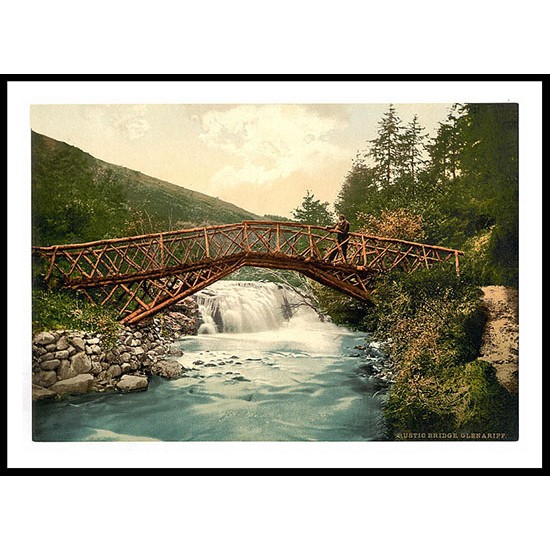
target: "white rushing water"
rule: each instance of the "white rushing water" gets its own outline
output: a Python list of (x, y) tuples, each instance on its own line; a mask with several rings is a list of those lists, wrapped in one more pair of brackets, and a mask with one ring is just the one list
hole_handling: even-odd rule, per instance
[[(289, 286), (270, 282), (240, 281), (218, 281), (205, 290), (198, 292), (195, 296), (203, 321), (199, 329), (199, 334), (223, 333), (248, 333), (275, 330), (280, 328), (289, 317), (289, 308), (302, 302), (301, 297)], [(298, 312), (298, 316), (312, 312), (311, 308), (301, 308)]]
[(321, 319), (311, 307), (300, 304), (302, 299), (292, 288), (282, 284), (241, 281), (220, 281), (195, 295), (203, 320), (198, 336), (184, 337), (177, 343), (184, 353), (178, 360), (184, 368), (184, 374), (176, 380), (152, 379), (148, 391), (129, 395), (107, 394), (94, 398), (86, 396), (59, 403), (39, 403), (35, 434), (38, 440), (146, 441), (152, 439), (170, 441), (244, 441), (358, 441), (383, 439), (384, 432), (381, 411), (384, 394), (377, 382), (365, 375), (365, 363), (371, 360), (373, 365), (380, 359), (363, 357), (355, 347), (365, 343), (366, 334), (348, 330)]

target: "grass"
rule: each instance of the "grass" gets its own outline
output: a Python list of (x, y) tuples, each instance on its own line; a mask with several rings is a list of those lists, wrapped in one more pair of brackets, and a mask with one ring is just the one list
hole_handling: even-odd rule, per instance
[(72, 292), (63, 290), (37, 289), (33, 289), (32, 304), (33, 332), (56, 330), (76, 330), (84, 332), (102, 334), (106, 343), (114, 343), (121, 327), (120, 323), (117, 322), (115, 312), (106, 307), (92, 305), (84, 298), (79, 296)]

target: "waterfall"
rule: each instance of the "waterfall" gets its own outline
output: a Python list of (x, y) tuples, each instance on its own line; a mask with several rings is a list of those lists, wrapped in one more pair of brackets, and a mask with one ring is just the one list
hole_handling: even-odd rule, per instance
[(293, 313), (297, 315), (310, 315), (315, 312), (306, 306), (298, 306), (302, 301), (301, 297), (288, 285), (269, 282), (243, 281), (218, 281), (206, 289), (198, 292), (195, 296), (202, 318), (202, 323), (198, 330), (199, 334), (228, 333), (247, 333), (274, 330), (284, 326)]

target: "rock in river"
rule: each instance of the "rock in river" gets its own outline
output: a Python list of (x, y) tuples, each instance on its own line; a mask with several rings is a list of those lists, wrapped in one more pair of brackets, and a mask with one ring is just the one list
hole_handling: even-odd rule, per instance
[(91, 374), (80, 374), (76, 376), (65, 380), (58, 381), (49, 388), (57, 394), (78, 393), (85, 393), (90, 390), (94, 379)]
[(120, 381), (118, 382), (117, 387), (119, 389), (126, 392), (134, 391), (138, 391), (147, 389), (148, 385), (148, 381), (145, 377), (130, 375), (123, 375)]
[(170, 379), (177, 378), (181, 375), (182, 365), (176, 361), (166, 360), (161, 360), (156, 363), (151, 369), (152, 373), (159, 376)]

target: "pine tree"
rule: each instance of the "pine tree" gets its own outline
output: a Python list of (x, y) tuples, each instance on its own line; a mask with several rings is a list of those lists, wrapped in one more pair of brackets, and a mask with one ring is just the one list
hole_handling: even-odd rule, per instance
[(423, 133), (425, 129), (419, 125), (417, 114), (404, 131), (400, 141), (402, 156), (401, 176), (407, 179), (412, 185), (417, 184), (419, 173), (427, 162), (424, 156), (425, 151), (424, 142), (428, 134)]
[(386, 188), (394, 184), (401, 173), (403, 164), (403, 150), (402, 137), (403, 127), (402, 122), (397, 113), (394, 106), (390, 103), (389, 110), (383, 116), (379, 124), (378, 137), (370, 141), (371, 145), (369, 154), (374, 160), (380, 187)]
[(329, 210), (329, 202), (322, 202), (314, 197), (314, 194), (309, 190), (307, 190), (306, 195), (303, 199), (302, 205), (298, 207), (291, 213), (297, 222), (312, 225), (325, 226), (333, 223), (333, 217)]
[(441, 182), (447, 180), (453, 180), (458, 176), (461, 153), (463, 148), (462, 129), (462, 125), (461, 121), (464, 107), (454, 104), (445, 121), (440, 123), (436, 136), (427, 147), (430, 154), (430, 164), (429, 168), (431, 177), (435, 180)]
[(519, 232), (518, 221), (519, 210), (518, 163), (518, 104), (503, 103), (501, 104), (467, 104), (461, 121), (464, 146), (461, 154), (460, 165), (464, 182), (475, 196), (476, 204), (484, 208), (484, 214), (488, 224), (494, 223), (490, 245), (490, 260), (495, 269), (495, 283), (500, 284), (517, 285), (518, 279)]

